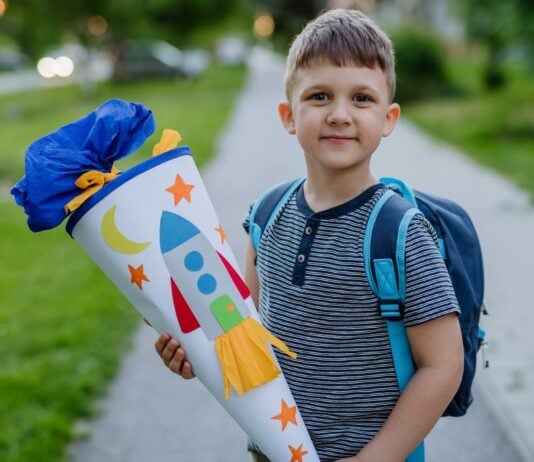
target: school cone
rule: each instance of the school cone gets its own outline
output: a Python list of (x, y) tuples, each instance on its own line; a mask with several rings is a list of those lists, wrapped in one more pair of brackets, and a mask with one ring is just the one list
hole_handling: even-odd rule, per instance
[[(155, 149), (154, 156), (120, 175), (112, 170), (102, 179), (102, 172), (85, 173), (76, 181), (79, 187), (87, 187), (83, 193), (72, 198), (66, 205), (67, 213), (73, 212), (67, 223), (68, 232), (124, 294), (145, 319), (160, 333), (169, 331), (183, 346), (198, 378), (226, 410), (273, 462), (315, 462), (319, 460), (298, 409), (273, 353), (271, 345), (298, 360), (286, 345), (267, 331), (259, 321), (250, 294), (237, 269), (236, 261), (188, 147), (175, 147), (181, 138), (177, 132), (165, 130), (162, 139)], [(17, 203), (24, 205), (31, 220), (31, 177), (19, 181)], [(188, 399), (185, 395), (175, 399)]]

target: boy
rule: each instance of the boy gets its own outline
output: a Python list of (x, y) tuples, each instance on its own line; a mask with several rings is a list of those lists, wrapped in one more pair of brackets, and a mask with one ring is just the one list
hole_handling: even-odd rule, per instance
[[(404, 461), (435, 424), (459, 387), (463, 366), (462, 342), (457, 315), (459, 311), (450, 280), (436, 245), (434, 232), (423, 218), (414, 219), (409, 228), (406, 249), (406, 302), (404, 319), (417, 371), (401, 396), (397, 384), (386, 327), (379, 313), (377, 300), (368, 285), (363, 262), (363, 234), (370, 212), (385, 190), (370, 173), (370, 160), (381, 139), (391, 133), (399, 117), (400, 107), (392, 102), (395, 88), (393, 52), (389, 39), (371, 20), (359, 12), (348, 10), (331, 10), (309, 23), (294, 41), (288, 55), (285, 83), (287, 101), (279, 105), (280, 118), (288, 133), (297, 137), (306, 161), (307, 178), (263, 236), (257, 255), (249, 242), (245, 275), (264, 325), (298, 354), (298, 362), (278, 355), (279, 362), (322, 461), (383, 462)], [(192, 368), (178, 342), (163, 334), (156, 343), (156, 349), (168, 367), (185, 378), (193, 377)], [(257, 454), (256, 460), (267, 460)]]

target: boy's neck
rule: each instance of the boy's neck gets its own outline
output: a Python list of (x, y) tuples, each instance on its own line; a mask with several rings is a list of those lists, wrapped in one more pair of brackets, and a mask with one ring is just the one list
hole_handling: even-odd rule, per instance
[(378, 183), (369, 171), (359, 174), (350, 172), (332, 175), (324, 174), (311, 174), (308, 171), (308, 176), (304, 184), (304, 194), (309, 207), (315, 212), (323, 211), (344, 203), (357, 196), (370, 187)]

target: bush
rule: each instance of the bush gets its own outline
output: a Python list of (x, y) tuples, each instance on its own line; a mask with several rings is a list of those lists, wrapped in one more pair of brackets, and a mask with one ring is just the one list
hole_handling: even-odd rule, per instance
[(436, 35), (418, 26), (408, 25), (390, 33), (395, 49), (397, 82), (396, 101), (403, 102), (418, 100), (440, 96), (450, 93), (451, 87), (446, 76), (444, 54), (440, 40)]

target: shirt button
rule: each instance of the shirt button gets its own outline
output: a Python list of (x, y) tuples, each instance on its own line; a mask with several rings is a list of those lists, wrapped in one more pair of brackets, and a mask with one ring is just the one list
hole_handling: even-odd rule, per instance
[(305, 234), (307, 235), (311, 235), (313, 231), (313, 228), (309, 226), (308, 225), (305, 229)]
[(297, 257), (297, 261), (300, 263), (304, 262), (305, 260), (305, 255), (303, 254), (299, 254)]

